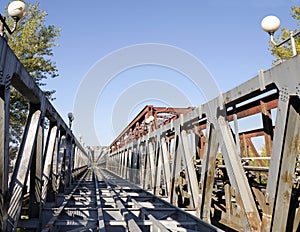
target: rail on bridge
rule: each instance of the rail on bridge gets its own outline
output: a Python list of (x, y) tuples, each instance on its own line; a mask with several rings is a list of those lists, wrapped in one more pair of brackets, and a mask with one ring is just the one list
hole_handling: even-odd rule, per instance
[[(214, 99), (195, 108), (177, 109), (146, 106), (140, 113), (111, 144), (108, 151), (99, 161), (99, 165), (136, 184), (178, 207), (191, 211), (198, 217), (221, 228), (242, 231), (299, 231), (300, 213), (299, 205), (300, 195), (300, 72), (300, 55), (286, 61), (266, 71), (261, 70), (257, 76), (229, 91), (220, 95)], [(258, 138), (264, 148), (261, 153), (255, 144)]]
[[(73, 232), (88, 229), (103, 231), (114, 223), (124, 226), (125, 230), (129, 228), (146, 228), (169, 231), (175, 228), (179, 231), (185, 231), (200, 226), (200, 230), (217, 231), (210, 223), (225, 230), (251, 231), (299, 231), (300, 212), (299, 207), (299, 188), (300, 100), (300, 57), (294, 57), (267, 71), (260, 71), (258, 76), (239, 86), (196, 108), (175, 109), (147, 106), (108, 148), (95, 149), (91, 152), (84, 149), (43, 93), (37, 86), (2, 38), (0, 38), (0, 200), (1, 211), (0, 222), (1, 231), (13, 231), (19, 229), (53, 231), (57, 228), (71, 229), (69, 223), (80, 223), (79, 227), (74, 227)], [(9, 138), (10, 128), (9, 115), (10, 91), (12, 87), (26, 98), (30, 109), (12, 174), (9, 178)], [(258, 151), (253, 141), (258, 137), (262, 138), (265, 147), (263, 155)], [(114, 215), (112, 207), (117, 207), (118, 215), (123, 221), (114, 221), (106, 215)], [(150, 209), (145, 202), (138, 202), (138, 199), (151, 200), (155, 207)], [(90, 228), (82, 228), (85, 223), (90, 223)], [(159, 212), (168, 209), (167, 216)], [(97, 220), (92, 220), (87, 216), (95, 216)], [(255, 122), (256, 127), (247, 130)], [(81, 208), (71, 208), (81, 204)], [(79, 220), (80, 214), (83, 220)], [(110, 205), (106, 204), (115, 201)]]
[[(103, 147), (84, 148), (79, 142), (41, 90), (27, 72), (11, 50), (4, 39), (0, 36), (0, 210), (0, 231), (117, 231), (175, 231), (219, 231), (219, 229), (156, 197), (127, 181), (107, 171), (100, 170), (97, 164), (106, 153)], [(22, 95), (28, 104), (29, 109), (12, 174), (9, 169), (10, 143), (10, 110), (11, 92), (12, 88)], [(152, 208), (145, 210), (145, 201), (151, 201)], [(146, 203), (148, 208), (150, 202)]]
[[(41, 218), (41, 210), (47, 202), (53, 202), (56, 194), (62, 193), (71, 183), (74, 177), (87, 169), (91, 162), (91, 157), (80, 144), (63, 120), (59, 115), (56, 110), (38, 87), (11, 50), (4, 39), (0, 36), (0, 207), (1, 211), (0, 218), (0, 231), (11, 231), (17, 228), (20, 217), (24, 214), (31, 218)], [(26, 122), (13, 171), (9, 178), (10, 109), (10, 90), (13, 88), (18, 91), (27, 100), (29, 107), (29, 111)]]

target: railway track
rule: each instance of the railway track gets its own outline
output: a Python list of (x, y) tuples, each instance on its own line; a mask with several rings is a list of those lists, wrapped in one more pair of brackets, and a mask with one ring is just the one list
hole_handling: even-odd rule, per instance
[(75, 182), (57, 202), (55, 207), (44, 207), (43, 214), (42, 231), (67, 231), (71, 232), (82, 231), (135, 231), (220, 231), (220, 230), (202, 221), (189, 213), (179, 209), (133, 184), (121, 178), (106, 170), (102, 170), (95, 167), (87, 170), (78, 181)]

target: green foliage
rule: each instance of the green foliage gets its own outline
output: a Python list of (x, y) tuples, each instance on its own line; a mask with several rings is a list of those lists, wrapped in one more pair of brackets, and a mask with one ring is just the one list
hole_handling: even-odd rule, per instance
[(45, 17), (47, 16), (47, 12), (39, 9), (39, 2), (34, 5), (27, 5), (28, 10), (27, 14), (24, 19), (22, 19), (18, 25), (17, 32), (11, 35), (9, 39), (9, 44), (12, 49), (20, 60), (26, 69), (39, 85), (46, 85), (43, 81), (49, 77), (55, 78), (54, 77), (58, 76), (58, 71), (55, 63), (50, 59), (53, 55), (53, 47), (58, 46), (55, 42), (59, 35), (60, 29), (52, 25), (46, 26)]
[[(270, 45), (270, 49), (272, 53), (273, 56), (279, 60), (283, 60), (292, 57), (292, 50), (290, 41), (279, 47), (275, 47), (271, 42)], [(276, 38), (278, 42), (282, 41), (287, 38), (290, 37), (290, 30), (292, 29), (282, 28), (280, 34)], [(291, 15), (295, 20), (299, 21), (298, 24), (299, 26), (300, 24), (300, 8), (298, 7), (292, 7), (292, 10)], [(297, 54), (298, 53), (300, 52), (300, 36), (299, 36), (295, 38)], [(293, 30), (294, 34), (296, 31), (297, 30)]]
[[(17, 30), (12, 35), (8, 35), (8, 43), (9, 45), (30, 75), (40, 87), (46, 85), (44, 81), (48, 78), (53, 78), (58, 76), (58, 71), (55, 62), (51, 59), (53, 56), (53, 48), (58, 46), (55, 42), (59, 36), (60, 29), (52, 25), (46, 25), (46, 21), (47, 11), (40, 10), (38, 1), (35, 5), (27, 4), (27, 15), (18, 23)], [(11, 88), (10, 117), (10, 159), (14, 158), (17, 152), (28, 113), (28, 104), (25, 98), (13, 88)], [(45, 93), (50, 100), (54, 100), (53, 96), (54, 90), (46, 90)], [(7, 17), (7, 22), (11, 29), (14, 21), (11, 18)]]

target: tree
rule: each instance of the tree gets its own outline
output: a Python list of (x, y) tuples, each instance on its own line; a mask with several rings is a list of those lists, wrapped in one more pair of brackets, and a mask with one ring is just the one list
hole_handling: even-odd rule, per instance
[[(280, 60), (283, 60), (292, 57), (292, 50), (290, 42), (289, 42), (279, 47), (275, 47), (271, 42), (271, 46), (270, 49), (274, 57)], [(277, 36), (277, 40), (280, 41), (282, 41), (290, 36), (290, 29), (284, 28), (282, 28), (279, 36)], [(300, 8), (298, 7), (292, 7), (291, 15), (296, 21), (297, 19), (299, 26), (300, 24)], [(298, 53), (300, 52), (300, 36), (299, 36), (295, 38), (297, 54)], [(294, 34), (296, 31), (297, 30), (293, 30)]]
[[(58, 71), (55, 63), (51, 58), (53, 55), (53, 47), (58, 46), (55, 42), (59, 36), (60, 29), (55, 27), (54, 25), (46, 25), (45, 19), (48, 13), (39, 8), (39, 3), (34, 4), (27, 4), (27, 15), (19, 22), (17, 30), (15, 33), (9, 36), (8, 41), (9, 45), (30, 75), (40, 87), (46, 85), (44, 81), (48, 78), (53, 78), (58, 76)], [(28, 105), (25, 98), (14, 89), (11, 89), (10, 122), (10, 159), (14, 158), (17, 152), (28, 113)], [(53, 98), (54, 90), (44, 90), (46, 95), (51, 101)], [(8, 19), (8, 24), (12, 25), (14, 20)]]

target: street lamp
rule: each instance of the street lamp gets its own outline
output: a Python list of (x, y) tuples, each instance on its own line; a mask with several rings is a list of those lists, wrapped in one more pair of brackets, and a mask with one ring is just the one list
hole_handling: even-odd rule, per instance
[(280, 19), (275, 16), (266, 16), (261, 22), (261, 26), (264, 31), (265, 31), (270, 35), (270, 39), (273, 44), (277, 47), (278, 47), (284, 44), (290, 40), (291, 42), (293, 56), (296, 56), (297, 54), (295, 40), (294, 38), (300, 34), (300, 31), (299, 31), (295, 33), (292, 31), (290, 31), (290, 37), (286, 39), (279, 43), (276, 42), (274, 37), (274, 33), (279, 29), (280, 25)]
[(16, 27), (19, 20), (25, 16), (26, 12), (26, 6), (24, 2), (20, 1), (14, 1), (10, 3), (8, 7), (8, 13), (14, 20), (14, 24), (12, 29), (10, 29), (6, 22), (6, 18), (4, 17), (0, 14), (0, 19), (1, 23), (0, 30), (0, 34), (1, 36), (5, 36), (4, 29), (5, 28), (8, 33), (11, 34), (16, 30)]
[(74, 120), (74, 116), (73, 113), (69, 112), (71, 113), (68, 113), (69, 123), (69, 127), (71, 130), (72, 122)]

